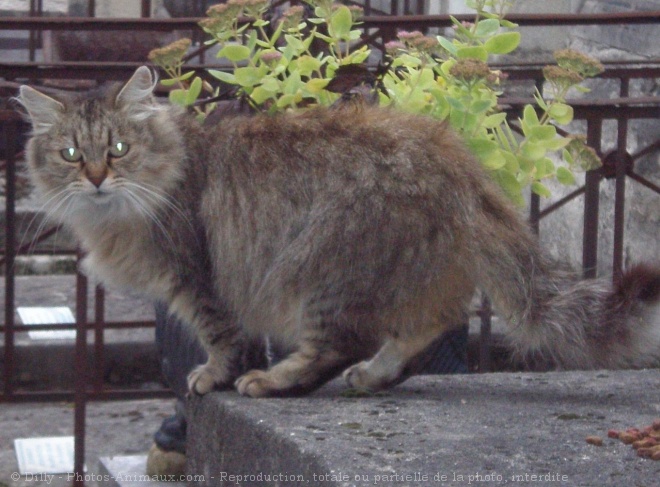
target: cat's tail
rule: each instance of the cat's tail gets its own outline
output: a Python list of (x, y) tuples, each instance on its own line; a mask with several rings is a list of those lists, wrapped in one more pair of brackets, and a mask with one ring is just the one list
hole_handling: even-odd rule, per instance
[[(520, 228), (520, 220), (498, 219), (496, 231), (489, 231), (488, 242), (480, 238), (479, 250), (473, 257), (477, 264), (477, 272), (481, 280), (479, 284), (491, 298), (497, 310), (509, 325), (510, 337), (517, 350), (523, 354), (538, 354), (552, 360), (556, 366), (566, 369), (580, 369), (650, 367), (660, 366), (660, 268), (646, 265), (639, 265), (630, 269), (614, 284), (608, 279), (581, 279), (574, 272), (562, 270), (543, 256), (533, 235), (527, 230)], [(491, 226), (494, 219), (488, 218)]]

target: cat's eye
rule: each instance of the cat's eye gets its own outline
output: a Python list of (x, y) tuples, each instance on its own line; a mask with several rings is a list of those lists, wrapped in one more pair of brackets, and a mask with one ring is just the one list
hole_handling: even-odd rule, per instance
[(70, 147), (59, 151), (63, 159), (68, 162), (78, 162), (82, 159), (82, 155), (79, 149), (74, 147)]
[(119, 141), (110, 146), (109, 150), (109, 154), (113, 157), (119, 158), (125, 155), (128, 151), (130, 147), (129, 145), (123, 142)]

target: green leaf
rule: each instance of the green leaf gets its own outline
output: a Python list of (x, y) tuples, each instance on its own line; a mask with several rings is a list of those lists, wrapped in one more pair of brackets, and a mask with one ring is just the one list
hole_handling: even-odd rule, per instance
[(557, 134), (556, 128), (551, 125), (536, 125), (538, 126), (531, 127), (529, 131), (529, 137), (533, 139), (546, 141), (547, 140), (551, 140), (555, 138)]
[(503, 112), (502, 113), (498, 113), (487, 116), (482, 123), (483, 127), (488, 129), (498, 127), (506, 120), (507, 114)]
[(326, 87), (330, 80), (322, 78), (315, 78), (306, 82), (305, 87), (309, 92), (314, 94), (319, 93)]
[(179, 80), (179, 78), (172, 78), (170, 79), (161, 79), (160, 82), (163, 86), (174, 86)]
[(548, 115), (555, 121), (559, 124), (564, 125), (570, 123), (573, 119), (573, 114), (574, 112), (572, 107), (563, 103), (554, 103), (549, 107)]
[(472, 59), (477, 59), (485, 62), (488, 58), (488, 51), (484, 47), (478, 46), (459, 47), (456, 54), (459, 59), (469, 58)]
[(442, 36), (437, 36), (437, 39), (440, 45), (446, 50), (453, 56), (457, 56), (457, 48), (451, 41), (446, 38)]
[(482, 138), (475, 137), (467, 140), (466, 143), (469, 149), (478, 157), (483, 160), (490, 156), (490, 154), (498, 149), (497, 143), (491, 140)]
[(277, 92), (279, 89), (280, 85), (277, 79), (276, 79), (272, 77), (267, 77), (262, 79), (262, 81), (261, 88), (272, 93)]
[(293, 50), (297, 52), (301, 52), (305, 50), (303, 41), (296, 37), (290, 34), (285, 34), (285, 40), (288, 46), (290, 46)]
[(249, 67), (245, 67), (237, 68), (234, 73), (236, 83), (244, 87), (252, 87), (260, 83), (267, 69), (247, 66)]
[(523, 117), (522, 122), (530, 129), (535, 126), (538, 126), (540, 122), (536, 111), (533, 106), (528, 104), (525, 107), (523, 111)]
[(559, 167), (556, 172), (556, 177), (558, 181), (562, 184), (569, 186), (570, 185), (574, 185), (576, 181), (574, 176), (572, 172), (568, 169), (564, 167)]
[(555, 172), (555, 168), (554, 164), (551, 159), (545, 157), (535, 162), (535, 166), (536, 170), (535, 177), (539, 179), (545, 178), (551, 175)]
[(562, 152), (563, 159), (569, 166), (573, 166), (575, 164), (575, 160), (571, 154), (568, 150), (564, 149)]
[(314, 72), (320, 69), (321, 63), (318, 59), (308, 55), (304, 55), (297, 59), (296, 65), (294, 69), (298, 70), (301, 76), (310, 76)]
[(217, 57), (219, 58), (224, 57), (233, 62), (237, 62), (242, 61), (249, 58), (251, 53), (249, 47), (243, 45), (237, 44), (227, 44), (218, 52)]
[(472, 102), (470, 108), (470, 112), (474, 114), (480, 114), (485, 112), (490, 109), (493, 104), (491, 100), (476, 100)]
[(484, 167), (491, 170), (495, 170), (500, 169), (507, 165), (507, 160), (505, 156), (501, 150), (493, 150), (486, 158), (482, 159), (482, 163)]
[(283, 83), (283, 93), (285, 94), (294, 95), (300, 90), (303, 85), (299, 72), (294, 71)]
[(536, 181), (532, 183), (531, 187), (532, 191), (540, 196), (545, 197), (550, 197), (552, 193), (551, 192), (545, 185), (537, 181)]
[(178, 79), (182, 81), (186, 80), (192, 77), (195, 73), (195, 71), (188, 71), (180, 76)]
[(488, 37), (496, 34), (500, 27), (500, 23), (498, 19), (493, 18), (479, 21), (476, 26), (475, 35), (479, 37)]
[(506, 54), (511, 52), (517, 48), (520, 42), (521, 37), (519, 32), (505, 32), (496, 35), (487, 40), (484, 44), (484, 47), (487, 52), (491, 54)]
[(176, 89), (169, 92), (169, 101), (173, 104), (183, 106), (187, 105), (186, 100), (187, 102), (187, 94), (186, 90), (180, 89)]
[(186, 97), (186, 105), (192, 105), (197, 99), (201, 92), (202, 88), (202, 79), (196, 76), (191, 84)]
[(511, 172), (502, 169), (494, 173), (494, 177), (507, 196), (513, 201), (520, 206), (524, 206), (524, 200), (521, 193), (522, 189), (522, 185)]
[(521, 156), (528, 161), (536, 161), (544, 157), (546, 153), (546, 149), (544, 148), (542, 144), (528, 140), (525, 140), (520, 147), (521, 152)]
[(352, 14), (348, 7), (342, 5), (334, 11), (330, 19), (329, 30), (330, 35), (338, 39), (344, 40), (348, 40), (349, 35), (352, 25)]
[(264, 89), (262, 85), (254, 89), (250, 95), (251, 99), (256, 103), (260, 105), (266, 101), (274, 96), (274, 92)]
[(237, 84), (234, 74), (228, 72), (210, 69), (208, 71), (209, 74), (223, 82), (231, 84)]

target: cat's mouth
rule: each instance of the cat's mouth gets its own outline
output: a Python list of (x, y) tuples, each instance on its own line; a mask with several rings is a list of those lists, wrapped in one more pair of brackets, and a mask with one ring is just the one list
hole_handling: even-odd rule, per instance
[(109, 192), (98, 190), (89, 194), (90, 199), (97, 204), (104, 204), (108, 203), (113, 199), (113, 195)]

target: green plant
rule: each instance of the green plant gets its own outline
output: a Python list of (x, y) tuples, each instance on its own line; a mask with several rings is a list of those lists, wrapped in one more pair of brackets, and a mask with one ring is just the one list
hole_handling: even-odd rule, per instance
[[(586, 146), (582, 138), (559, 135), (556, 126), (568, 124), (573, 119), (573, 109), (565, 100), (572, 87), (584, 91), (580, 82), (603, 71), (599, 62), (574, 51), (566, 50), (555, 53), (557, 64), (543, 69), (549, 90), (545, 98), (537, 91), (534, 95), (535, 105), (526, 105), (513, 129), (498, 104), (504, 74), (487, 65), (492, 56), (508, 54), (518, 47), (521, 37), (514, 24), (504, 18), (511, 1), (503, 0), (465, 0), (476, 11), (475, 22), (463, 23), (452, 17), (454, 37), (427, 36), (419, 32), (399, 32), (397, 40), (386, 44), (389, 67), (378, 80), (379, 104), (445, 120), (464, 137), (468, 146), (480, 159), (511, 199), (522, 204), (522, 190), (529, 186), (539, 195), (549, 196), (550, 192), (543, 182), (552, 177), (564, 184), (574, 184), (573, 171), (591, 169), (600, 163), (596, 153)], [(355, 47), (361, 35), (359, 25), (362, 9), (333, 4), (331, 0), (305, 0), (314, 10), (314, 18), (305, 19), (303, 6), (293, 6), (275, 23), (267, 20), (268, 0), (230, 0), (225, 4), (211, 7), (200, 25), (211, 37), (208, 43), (220, 44), (218, 56), (233, 67), (231, 71), (209, 70), (209, 74), (234, 89), (235, 96), (246, 100), (255, 108), (268, 113), (334, 103), (340, 95), (327, 88), (342, 66), (363, 64), (371, 54), (367, 46)], [(172, 103), (191, 106), (204, 92), (212, 99), (220, 90), (204, 82), (191, 71), (183, 72), (184, 40), (151, 53), (150, 59), (163, 68), (169, 78), (162, 83), (178, 86), (169, 93)], [(201, 118), (214, 109), (214, 103), (195, 107)], [(554, 152), (562, 155), (558, 164), (548, 156)]]

